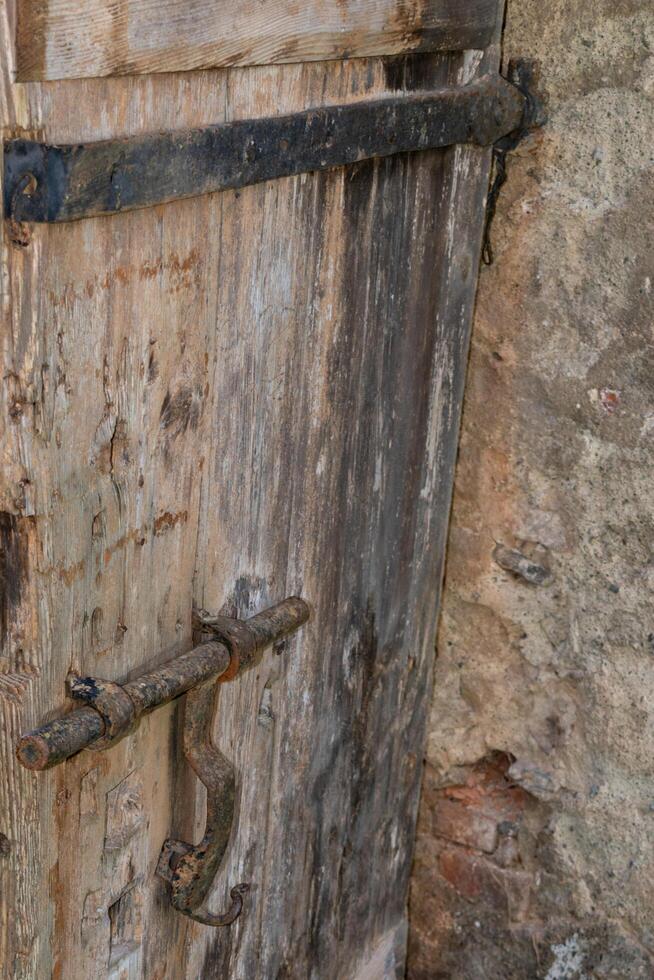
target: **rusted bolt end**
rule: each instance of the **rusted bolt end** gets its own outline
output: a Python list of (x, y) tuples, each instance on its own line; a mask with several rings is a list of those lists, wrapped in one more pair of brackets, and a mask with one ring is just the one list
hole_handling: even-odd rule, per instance
[(231, 659), (227, 670), (218, 678), (219, 682), (229, 681), (260, 662), (263, 651), (268, 647), (279, 643), (289, 637), (310, 619), (311, 611), (309, 605), (298, 597), (290, 597), (246, 620), (240, 621), (221, 616), (211, 620), (210, 624), (215, 636), (228, 647)]
[(303, 625), (310, 620), (312, 613), (311, 606), (303, 599), (294, 595), (287, 600), (291, 609), (297, 618), (299, 625)]
[(37, 734), (29, 734), (22, 737), (19, 741), (16, 748), (16, 754), (19, 762), (26, 768), (33, 770), (42, 770), (47, 768), (50, 756), (50, 750), (47, 741), (41, 736)]

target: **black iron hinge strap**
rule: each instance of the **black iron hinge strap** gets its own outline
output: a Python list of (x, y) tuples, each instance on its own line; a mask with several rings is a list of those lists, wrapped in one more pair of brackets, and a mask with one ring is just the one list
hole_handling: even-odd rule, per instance
[(463, 143), (489, 145), (521, 125), (527, 102), (522, 92), (498, 75), (471, 84), (399, 96), (307, 110), (289, 115), (231, 122), (199, 129), (154, 134), (71, 145), (53, 145), (22, 139), (6, 140), (4, 147), (4, 207), (6, 217), (17, 222), (57, 222), (130, 210), (311, 171), (328, 169), (372, 158)]

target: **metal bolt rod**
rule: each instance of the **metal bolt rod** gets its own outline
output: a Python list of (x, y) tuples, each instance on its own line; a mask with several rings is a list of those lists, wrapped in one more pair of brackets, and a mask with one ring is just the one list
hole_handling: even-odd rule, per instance
[[(121, 686), (134, 704), (134, 720), (136, 725), (141, 715), (169, 702), (197, 685), (227, 672), (232, 660), (232, 654), (223, 642), (209, 641), (147, 673)], [(16, 751), (19, 762), (28, 769), (43, 770), (59, 764), (100, 739), (105, 734), (105, 723), (100, 713), (94, 707), (83, 706), (22, 736), (18, 742)], [(255, 654), (239, 660), (235, 677), (257, 663), (265, 648), (286, 638), (309, 619), (309, 608), (303, 600), (292, 597), (239, 624), (251, 634)]]

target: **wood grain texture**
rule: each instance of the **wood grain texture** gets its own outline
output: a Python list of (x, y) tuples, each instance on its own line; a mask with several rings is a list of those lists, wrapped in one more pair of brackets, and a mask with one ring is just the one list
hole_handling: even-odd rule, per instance
[[(432, 662), (438, 591), (490, 151), (461, 146), (282, 180), (122, 215), (31, 228), (29, 244), (18, 245), (4, 225), (0, 286), (2, 291), (0, 524), (3, 646), (0, 673), (2, 959), (11, 978), (303, 978), (348, 980), (376, 958), (388, 935), (402, 934)], [(85, 753), (54, 771), (28, 774), (13, 759), (18, 733), (63, 711), (68, 668), (122, 680), (191, 646), (192, 603), (217, 612), (253, 611), (296, 591), (313, 603), (315, 618), (281, 656), (268, 652), (259, 669), (222, 691), (217, 742), (238, 770), (238, 820), (228, 859), (217, 878), (210, 908), (220, 912), (235, 881), (253, 885), (242, 917), (231, 930), (209, 930), (174, 913), (154, 869), (162, 841), (170, 835), (197, 840), (203, 814), (195, 783), (180, 759), (178, 714), (172, 705), (145, 719), (138, 732), (103, 754)], [(436, 56), (17, 86), (2, 80), (3, 134), (70, 142), (216, 122), (468, 80), (493, 64), (489, 57)]]
[(176, 71), (212, 67), (300, 62), (435, 50), (460, 50), (486, 47), (493, 35), (497, 19), (498, 0), (324, 0), (308, 0), (302, 4), (289, 0), (133, 0), (20, 0), (17, 9), (16, 60), (18, 81)]

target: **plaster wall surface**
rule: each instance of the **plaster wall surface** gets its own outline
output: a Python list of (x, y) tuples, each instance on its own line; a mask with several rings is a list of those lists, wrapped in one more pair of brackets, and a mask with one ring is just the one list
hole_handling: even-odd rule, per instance
[(654, 6), (650, 0), (509, 0), (503, 57), (535, 60), (549, 121), (512, 154), (492, 230), (494, 263), (481, 273), (458, 466), (410, 909), (409, 980), (653, 978), (654, 972)]

